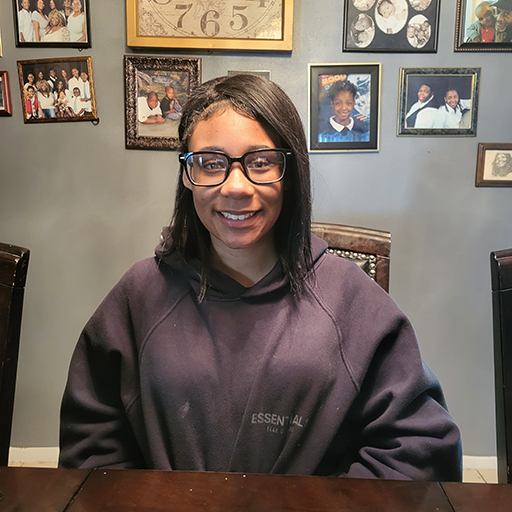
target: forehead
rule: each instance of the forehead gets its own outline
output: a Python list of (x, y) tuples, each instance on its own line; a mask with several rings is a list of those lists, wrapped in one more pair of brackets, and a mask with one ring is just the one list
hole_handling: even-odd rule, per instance
[(335, 96), (333, 99), (333, 102), (344, 100), (346, 101), (349, 100), (354, 100), (354, 98), (353, 94), (349, 91), (339, 91)]

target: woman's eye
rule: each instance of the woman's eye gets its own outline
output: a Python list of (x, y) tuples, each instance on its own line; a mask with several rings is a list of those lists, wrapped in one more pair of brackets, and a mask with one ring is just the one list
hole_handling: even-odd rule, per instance
[(209, 171), (224, 170), (226, 166), (224, 162), (223, 161), (215, 160), (203, 160), (200, 164), (202, 168)]

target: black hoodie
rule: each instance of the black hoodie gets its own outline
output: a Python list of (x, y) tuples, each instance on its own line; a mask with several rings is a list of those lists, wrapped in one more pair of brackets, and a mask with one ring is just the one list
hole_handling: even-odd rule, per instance
[(329, 475), (427, 480), (461, 480), (460, 432), (447, 411), (438, 380), (422, 361), (412, 326), (390, 297), (355, 264), (326, 253), (326, 243), (313, 236), (314, 269), (306, 279), (304, 292), (294, 296), (279, 264), (255, 286), (247, 288), (220, 272), (212, 271), (211, 286), (200, 304), (197, 299), (199, 292), (198, 265), (188, 265), (163, 243), (156, 249), (156, 257), (135, 264), (107, 296), (84, 329), (74, 353), (62, 405), (60, 465), (67, 467), (109, 467)]

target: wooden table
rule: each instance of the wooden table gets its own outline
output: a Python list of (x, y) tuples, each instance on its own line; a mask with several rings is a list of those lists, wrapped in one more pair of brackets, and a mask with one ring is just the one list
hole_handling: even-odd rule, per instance
[(372, 512), (512, 512), (512, 485), (390, 481), (342, 479), (338, 478), (172, 471), (120, 470), (74, 470), (39, 468), (23, 468), (0, 467), (0, 512), (162, 512), (166, 511), (181, 512)]

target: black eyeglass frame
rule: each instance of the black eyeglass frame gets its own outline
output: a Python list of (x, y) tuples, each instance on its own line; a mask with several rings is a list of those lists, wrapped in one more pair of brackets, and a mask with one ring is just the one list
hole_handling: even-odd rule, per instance
[[(292, 150), (281, 148), (261, 148), (263, 149), (252, 150), (245, 153), (239, 157), (232, 157), (225, 153), (220, 151), (205, 151), (191, 152), (179, 154), (179, 161), (185, 172), (189, 180), (194, 186), (203, 187), (212, 187), (221, 185), (226, 181), (232, 168), (233, 163), (238, 162), (240, 163), (245, 176), (252, 184), (260, 185), (276, 183), (283, 180), (286, 170), (288, 158), (294, 155)], [(196, 154), (206, 154), (221, 155), (227, 159), (228, 163), (223, 180), (221, 182), (214, 184), (198, 184), (192, 179), (189, 173), (187, 163), (187, 159), (191, 156)], [(249, 175), (248, 171), (245, 166), (244, 161), (247, 155), (262, 152), (267, 152), (269, 151), (275, 151), (284, 154), (284, 166), (282, 174), (280, 178), (276, 180), (261, 182), (254, 181)]]

